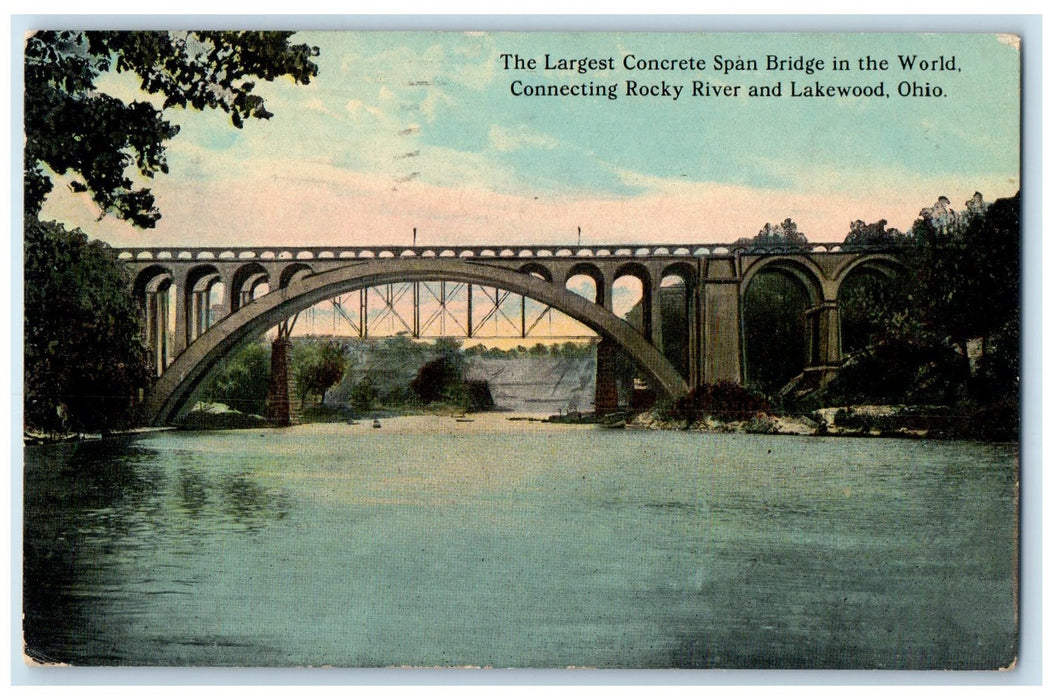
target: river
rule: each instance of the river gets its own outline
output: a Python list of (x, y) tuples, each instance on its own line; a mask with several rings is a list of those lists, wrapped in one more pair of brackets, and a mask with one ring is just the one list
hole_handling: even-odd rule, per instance
[(378, 430), (367, 422), (219, 432), (160, 432), (130, 438), (25, 448), (24, 527), (25, 635), (29, 652), (40, 661), (90, 665), (390, 666), (804, 668), (996, 668), (1011, 663), (1016, 653), (1017, 446), (963, 442), (628, 431), (507, 420), (506, 414), (488, 414), (467, 423), (436, 415), (390, 419)]

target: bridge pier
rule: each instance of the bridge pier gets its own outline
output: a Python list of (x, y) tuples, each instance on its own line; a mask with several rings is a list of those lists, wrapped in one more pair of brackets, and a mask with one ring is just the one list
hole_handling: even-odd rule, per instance
[(598, 303), (608, 311), (613, 312), (613, 287), (614, 281), (610, 273), (603, 275), (602, 295), (597, 289)]
[(818, 374), (820, 384), (826, 384), (834, 378), (841, 365), (841, 347), (839, 310), (837, 301), (825, 300), (806, 312), (811, 332), (812, 342), (809, 347), (808, 362), (805, 372)]
[(176, 357), (181, 354), (189, 345), (187, 322), (187, 301), (189, 294), (187, 288), (188, 275), (186, 270), (182, 270), (175, 277), (173, 282), (175, 289), (175, 319), (173, 341), (173, 353)]
[(702, 299), (703, 332), (701, 340), (702, 382), (707, 383), (729, 382), (741, 384), (743, 380), (741, 349), (741, 307), (740, 280), (735, 267), (735, 258), (727, 257), (707, 259), (704, 273)]
[(687, 307), (686, 312), (688, 341), (687, 345), (688, 357), (688, 386), (693, 388), (702, 383), (701, 368), (701, 340), (699, 336), (701, 325), (701, 297), (699, 284), (690, 284), (687, 290)]
[(265, 406), (265, 416), (269, 424), (278, 427), (285, 427), (295, 424), (297, 418), (292, 398), (292, 384), (289, 368), (289, 353), (292, 344), (288, 336), (279, 332), (278, 337), (272, 342), (271, 366), (268, 387), (268, 394)]
[(664, 352), (661, 286), (661, 275), (652, 276), (650, 287), (646, 292), (649, 303), (647, 326), (649, 331), (648, 336), (651, 342), (660, 352)]
[(147, 345), (151, 350), (151, 360), (156, 376), (160, 376), (167, 367), (170, 340), (168, 336), (169, 302), (170, 283), (165, 279), (156, 289), (146, 291), (146, 327)]
[(619, 407), (616, 371), (618, 350), (616, 344), (608, 340), (601, 338), (596, 347), (595, 412), (596, 416), (604, 416), (617, 411)]

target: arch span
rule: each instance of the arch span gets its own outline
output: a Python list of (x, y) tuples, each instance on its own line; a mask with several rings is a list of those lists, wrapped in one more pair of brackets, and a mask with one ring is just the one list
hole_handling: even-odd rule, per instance
[(890, 278), (907, 272), (907, 267), (903, 260), (896, 256), (882, 253), (863, 255), (851, 259), (844, 263), (832, 276), (839, 292), (841, 283), (854, 272), (861, 269), (875, 270)]
[(675, 398), (687, 393), (687, 384), (665, 357), (629, 324), (604, 308), (538, 277), (503, 268), (457, 259), (396, 259), (370, 260), (293, 280), (288, 286), (275, 290), (230, 314), (205, 332), (173, 362), (157, 381), (143, 404), (144, 417), (151, 424), (158, 425), (173, 422), (186, 410), (211, 370), (229, 353), (248, 338), (258, 336), (284, 319), (323, 300), (358, 289), (390, 283), (441, 279), (494, 286), (525, 296), (557, 309), (621, 346), (653, 380), (657, 389), (667, 397)]
[(806, 257), (773, 256), (768, 258), (762, 258), (752, 265), (743, 273), (740, 285), (743, 295), (747, 291), (754, 278), (759, 274), (777, 271), (795, 278), (804, 286), (808, 293), (812, 304), (816, 305), (822, 302), (827, 296), (825, 292), (824, 282), (826, 277), (821, 269), (811, 260)]

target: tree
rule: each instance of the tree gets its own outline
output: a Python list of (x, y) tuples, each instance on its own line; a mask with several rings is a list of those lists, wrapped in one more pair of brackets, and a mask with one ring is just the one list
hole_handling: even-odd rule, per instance
[(417, 375), (410, 384), (410, 388), (422, 403), (430, 403), (442, 400), (467, 407), (468, 396), (464, 378), (466, 365), (459, 338), (438, 338), (431, 348), (431, 354), (435, 357), (419, 368)]
[(468, 402), (468, 395), (461, 365), (456, 358), (446, 355), (441, 355), (421, 366), (415, 379), (411, 382), (410, 387), (423, 404), (427, 404), (439, 401), (445, 401), (467, 408)]
[(774, 225), (767, 222), (754, 238), (742, 238), (735, 242), (739, 245), (773, 247), (791, 247), (798, 248), (807, 246), (808, 241), (804, 234), (798, 230), (797, 224), (787, 217), (782, 223)]
[(923, 209), (911, 232), (915, 248), (912, 258), (918, 281), (918, 293), (925, 302), (925, 323), (936, 333), (948, 337), (965, 354), (968, 339), (987, 337), (1019, 310), (1019, 195), (987, 205), (978, 193), (967, 203), (965, 212), (956, 212), (948, 206), (946, 198), (942, 197), (933, 208)]
[[(923, 210), (913, 229), (918, 299), (923, 302), (920, 311), (924, 326), (933, 335), (948, 339), (966, 363), (970, 359), (969, 340), (979, 341), (979, 355), (975, 363), (981, 371), (973, 388), (983, 398), (1002, 392), (1015, 393), (1018, 383), (1020, 289), (1019, 285), (1020, 249), (1019, 194), (987, 205), (978, 192), (966, 205), (966, 211), (958, 213), (943, 205), (943, 197), (935, 208)], [(988, 356), (993, 341), (998, 351), (994, 357)]]
[(361, 412), (367, 412), (372, 408), (379, 395), (379, 393), (372, 379), (368, 376), (364, 376), (353, 385), (349, 398), (349, 402), (356, 411)]
[[(71, 189), (90, 193), (103, 215), (112, 214), (142, 228), (153, 227), (160, 216), (149, 189), (137, 187), (128, 173), (134, 169), (147, 178), (166, 172), (165, 145), (179, 130), (164, 118), (165, 108), (219, 108), (230, 114), (233, 125), (240, 129), (247, 118), (270, 118), (252, 78), (270, 80), (287, 75), (298, 83), (307, 83), (318, 71), (311, 59), (318, 48), (289, 44), (289, 32), (113, 32), (41, 31), (26, 39), (24, 58), (24, 203), (25, 289), (25, 413), (27, 425), (52, 428), (101, 429), (123, 425), (131, 421), (130, 402), (151, 379), (144, 366), (138, 314), (121, 266), (106, 245), (91, 241), (80, 231), (67, 232), (60, 224), (39, 222), (40, 209), (53, 186), (50, 173), (72, 175)], [(106, 71), (135, 73), (142, 90), (161, 103), (159, 107), (147, 100), (126, 102), (98, 90), (97, 79)]]
[(302, 406), (308, 396), (312, 394), (320, 396), (320, 402), (324, 403), (326, 391), (340, 381), (348, 367), (348, 361), (345, 347), (341, 342), (333, 340), (308, 340), (295, 345), (291, 360), (292, 370)]
[(941, 196), (933, 206), (922, 210), (908, 235), (901, 260), (907, 272), (891, 283), (876, 276), (852, 275), (843, 282), (840, 298), (844, 348), (856, 351), (826, 391), (828, 400), (853, 402), (894, 400), (930, 403), (953, 402), (963, 399), (1012, 407), (1019, 389), (1019, 267), (1020, 245), (1019, 194), (987, 205), (978, 192), (967, 202), (963, 211), (955, 211), (947, 198)]
[(268, 392), (270, 368), (270, 345), (261, 339), (248, 345), (232, 357), (218, 374), (211, 379), (204, 393), (205, 400), (224, 404), (243, 413), (263, 415)]
[(139, 310), (128, 292), (130, 280), (110, 247), (77, 230), (70, 232), (55, 223), (26, 219), (24, 226), (24, 271), (26, 292), (24, 305), (25, 419), (28, 425), (55, 431), (104, 431), (125, 426), (132, 421), (132, 407), (140, 388), (146, 386), (150, 378), (146, 354), (140, 334)]
[[(149, 188), (137, 188), (125, 172), (133, 165), (145, 178), (168, 172), (164, 144), (178, 133), (178, 128), (164, 118), (164, 110), (175, 107), (218, 108), (230, 114), (233, 126), (241, 128), (247, 118), (266, 119), (273, 115), (266, 110), (263, 98), (254, 93), (256, 79), (272, 80), (283, 75), (306, 85), (318, 70), (310, 58), (318, 54), (318, 48), (287, 43), (292, 32), (193, 32), (43, 31), (28, 37), (25, 48), (25, 100), (24, 203), (27, 216), (36, 216), (53, 185), (45, 167), (58, 174), (73, 173), (72, 189), (89, 192), (104, 214), (113, 214), (143, 228), (153, 227), (160, 216)], [(142, 92), (163, 98), (160, 109), (148, 101), (126, 102), (97, 90), (98, 76), (110, 70), (136, 73)]]
[(414, 341), (407, 333), (384, 338), (373, 338), (353, 342), (351, 346), (360, 348), (358, 360), (353, 370), (348, 372), (352, 386), (362, 379), (368, 377), (376, 393), (375, 400), (385, 405), (399, 405), (412, 401), (415, 397), (409, 386), (417, 373), (416, 369), (429, 359), (431, 345)]
[(895, 228), (886, 228), (887, 220), (882, 219), (877, 222), (868, 224), (860, 220), (853, 221), (850, 225), (850, 233), (845, 237), (844, 248), (849, 249), (859, 247), (891, 245), (899, 245), (907, 242), (907, 236)]

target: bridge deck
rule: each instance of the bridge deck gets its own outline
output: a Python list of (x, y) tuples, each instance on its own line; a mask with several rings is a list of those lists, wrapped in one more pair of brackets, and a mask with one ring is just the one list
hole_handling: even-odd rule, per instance
[[(761, 255), (844, 252), (843, 242), (818, 242), (795, 246), (760, 246), (742, 243), (712, 244), (669, 243), (663, 244), (625, 243), (596, 245), (458, 245), (410, 246), (400, 245), (363, 246), (247, 246), (243, 247), (135, 246), (117, 248), (120, 260), (272, 260), (355, 259), (403, 257), (498, 258), (587, 258), (591, 257), (632, 258), (664, 257), (693, 258), (715, 255)], [(867, 251), (877, 250), (868, 246)]]

